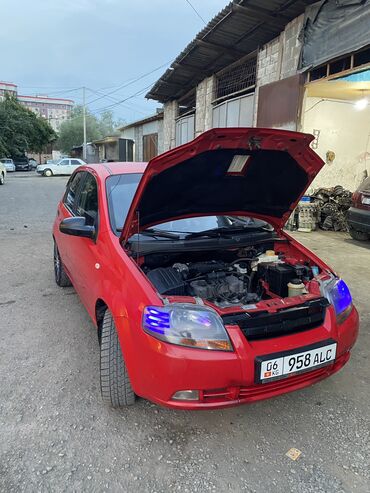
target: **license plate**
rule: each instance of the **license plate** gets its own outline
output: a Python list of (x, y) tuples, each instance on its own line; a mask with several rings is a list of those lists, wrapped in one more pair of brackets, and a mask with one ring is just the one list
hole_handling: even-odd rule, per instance
[(256, 360), (256, 383), (264, 383), (284, 378), (324, 366), (334, 362), (336, 355), (336, 351), (337, 343), (331, 340), (322, 343), (297, 349), (297, 350), (281, 353), (277, 353), (259, 357)]
[(362, 199), (362, 203), (366, 205), (370, 205), (370, 197), (363, 196)]

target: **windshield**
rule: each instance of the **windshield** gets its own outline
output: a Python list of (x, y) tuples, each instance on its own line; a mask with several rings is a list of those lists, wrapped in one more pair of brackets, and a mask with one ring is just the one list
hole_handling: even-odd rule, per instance
[[(175, 220), (159, 224), (154, 227), (155, 231), (164, 231), (178, 233), (182, 236), (187, 234), (196, 233), (221, 228), (262, 228), (271, 226), (264, 221), (246, 217), (216, 216), (201, 216)], [(114, 175), (107, 178), (106, 182), (106, 186), (109, 214), (112, 229), (118, 236), (123, 226), (136, 190), (142, 175), (141, 173)], [(151, 231), (150, 227), (147, 231)]]

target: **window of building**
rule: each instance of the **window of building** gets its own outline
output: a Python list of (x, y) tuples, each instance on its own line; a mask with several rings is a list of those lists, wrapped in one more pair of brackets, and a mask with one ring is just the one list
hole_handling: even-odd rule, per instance
[(249, 127), (253, 126), (254, 93), (248, 94), (241, 97), (227, 100), (213, 107), (212, 124), (213, 128), (234, 127)]
[(367, 47), (354, 53), (345, 55), (330, 62), (324, 64), (318, 67), (313, 68), (308, 74), (307, 80), (310, 82), (321, 79), (330, 77), (332, 75), (340, 74), (355, 68), (370, 64), (370, 48), (368, 45)]
[(176, 120), (176, 146), (184, 144), (194, 139), (195, 133), (195, 114), (190, 114), (192, 115), (185, 116)]
[(255, 55), (253, 57), (249, 57), (223, 70), (217, 75), (216, 82), (215, 99), (218, 100), (225, 97), (243, 92), (251, 91), (255, 88), (256, 80), (257, 58)]
[(193, 90), (186, 94), (186, 95), (179, 99), (178, 104), (179, 104), (178, 109), (178, 116), (184, 116), (195, 112), (196, 104), (196, 91), (194, 88)]

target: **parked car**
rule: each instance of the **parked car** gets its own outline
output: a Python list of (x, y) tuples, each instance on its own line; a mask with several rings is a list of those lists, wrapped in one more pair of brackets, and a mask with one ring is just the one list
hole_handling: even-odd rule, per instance
[(24, 157), (13, 157), (13, 161), (16, 169), (16, 171), (29, 171), (31, 170), (31, 166), (27, 157), (23, 156)]
[(86, 164), (83, 160), (75, 158), (63, 158), (53, 164), (48, 164), (38, 165), (36, 169), (37, 173), (42, 174), (40, 175), (49, 177), (55, 175), (70, 175), (80, 166)]
[(352, 200), (352, 207), (348, 210), (347, 217), (349, 232), (353, 239), (362, 241), (370, 239), (370, 177), (366, 178), (353, 195)]
[(0, 185), (3, 185), (5, 182), (5, 180), (7, 172), (6, 168), (4, 163), (0, 161)]
[(13, 172), (17, 169), (16, 168), (12, 159), (5, 158), (1, 158), (3, 159), (0, 159), (0, 163), (4, 164), (5, 168), (7, 172)]
[(35, 170), (37, 168), (38, 164), (36, 160), (32, 158), (30, 158), (29, 161), (30, 166), (32, 170)]
[(283, 226), (302, 195), (324, 163), (309, 146), (313, 136), (274, 129), (228, 128), (210, 130), (191, 142), (152, 159), (148, 165), (135, 163), (98, 164), (79, 168), (71, 177), (58, 208), (53, 230), (55, 280), (60, 287), (73, 284), (95, 325), (100, 345), (100, 377), (102, 397), (115, 407), (134, 404), (136, 395), (171, 408), (206, 409), (231, 406), (268, 398), (308, 386), (335, 373), (347, 362), (358, 333), (359, 320), (347, 285), (322, 260), (286, 233)]

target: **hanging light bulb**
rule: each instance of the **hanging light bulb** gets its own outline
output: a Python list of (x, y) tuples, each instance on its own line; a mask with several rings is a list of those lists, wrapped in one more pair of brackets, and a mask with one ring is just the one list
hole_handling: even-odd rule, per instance
[(354, 107), (355, 105), (355, 109), (361, 111), (359, 110), (363, 110), (368, 106), (369, 102), (367, 98), (363, 98), (361, 99), (356, 101)]

